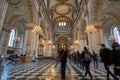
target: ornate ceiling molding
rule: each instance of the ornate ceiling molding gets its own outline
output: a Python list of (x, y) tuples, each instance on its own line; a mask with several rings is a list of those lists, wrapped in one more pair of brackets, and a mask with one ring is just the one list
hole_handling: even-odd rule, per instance
[(68, 41), (66, 36), (62, 35), (61, 34), (58, 38), (58, 41), (60, 45), (65, 45), (67, 42)]
[(59, 15), (65, 15), (69, 13), (71, 9), (69, 5), (65, 4), (60, 4), (55, 7), (55, 12)]
[(66, 22), (70, 24), (72, 24), (72, 20), (68, 17), (64, 16), (58, 16), (60, 17), (56, 17), (53, 22), (55, 26), (58, 22)]

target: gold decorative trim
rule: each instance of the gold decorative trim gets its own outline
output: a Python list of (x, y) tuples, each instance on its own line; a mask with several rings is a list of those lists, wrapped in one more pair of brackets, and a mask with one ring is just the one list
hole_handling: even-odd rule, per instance
[(58, 22), (66, 22), (70, 24), (72, 24), (72, 20), (68, 17), (64, 16), (58, 16), (60, 17), (56, 17), (53, 22), (55, 26)]

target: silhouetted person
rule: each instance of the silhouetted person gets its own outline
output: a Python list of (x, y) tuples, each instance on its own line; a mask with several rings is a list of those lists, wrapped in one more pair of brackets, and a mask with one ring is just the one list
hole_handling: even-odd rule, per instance
[(113, 42), (112, 45), (113, 60), (114, 70), (115, 75), (119, 76), (120, 78), (120, 44), (116, 42)]
[(93, 52), (93, 57), (94, 67), (97, 68), (98, 68), (98, 54), (94, 52), (96, 51), (91, 51)]
[(109, 80), (109, 75), (110, 73), (112, 77), (116, 80), (116, 76), (109, 70), (109, 56), (110, 50), (107, 48), (106, 48), (104, 44), (101, 44), (100, 52), (100, 56), (102, 61), (104, 64), (104, 66), (107, 72), (107, 80)]
[(88, 73), (90, 77), (92, 79), (93, 79), (92, 75), (90, 71), (90, 64), (92, 57), (91, 53), (89, 51), (85, 46), (84, 49), (84, 62), (86, 71), (85, 74), (86, 77)]
[(61, 76), (63, 80), (65, 79), (66, 64), (67, 60), (68, 52), (65, 47), (63, 50), (62, 49), (59, 56), (61, 63)]

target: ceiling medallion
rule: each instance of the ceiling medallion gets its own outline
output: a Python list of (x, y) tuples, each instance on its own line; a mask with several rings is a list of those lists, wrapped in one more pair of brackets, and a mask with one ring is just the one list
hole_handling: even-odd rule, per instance
[(61, 5), (57, 5), (55, 9), (55, 12), (60, 15), (65, 15), (69, 13), (70, 11), (70, 7), (69, 6), (64, 4), (59, 4)]
[(8, 3), (12, 5), (16, 5), (20, 3), (22, 1), (20, 0), (7, 0)]

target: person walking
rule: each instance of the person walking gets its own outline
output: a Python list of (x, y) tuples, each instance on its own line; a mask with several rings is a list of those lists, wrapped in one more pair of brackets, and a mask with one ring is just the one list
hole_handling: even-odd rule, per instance
[[(112, 48), (113, 62), (114, 68), (114, 72), (116, 76), (120, 77), (120, 44), (117, 42), (113, 42), (112, 44)], [(119, 78), (118, 80), (120, 80)]]
[(109, 80), (109, 74), (116, 80), (117, 80), (115, 75), (109, 70), (109, 65), (110, 67), (109, 62), (110, 62), (109, 59), (110, 49), (106, 48), (105, 45), (106, 44), (102, 44), (99, 46), (101, 46), (100, 50), (100, 54), (101, 60), (102, 61), (107, 72), (107, 80)]
[(65, 74), (66, 68), (66, 64), (67, 60), (68, 52), (65, 47), (63, 50), (62, 49), (58, 58), (60, 58), (61, 66), (61, 74), (62, 80), (65, 80), (66, 76)]
[(90, 64), (92, 57), (92, 55), (86, 47), (84, 47), (84, 62), (86, 71), (85, 74), (86, 77), (88, 73), (89, 74), (90, 78), (93, 79), (92, 75), (90, 71)]

